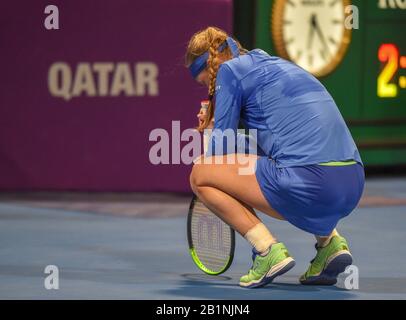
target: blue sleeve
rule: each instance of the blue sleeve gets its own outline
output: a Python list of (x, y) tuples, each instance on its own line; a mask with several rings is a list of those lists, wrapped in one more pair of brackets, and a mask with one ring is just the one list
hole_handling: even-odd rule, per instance
[(256, 138), (252, 137), (251, 135), (247, 135), (242, 133), (238, 133), (237, 136), (237, 152), (239, 153), (252, 154), (260, 156), (265, 156), (265, 154), (258, 144)]
[[(214, 126), (211, 137), (210, 137), (208, 150), (206, 156), (216, 155), (223, 155), (236, 152), (237, 138), (237, 131), (240, 117), (242, 102), (242, 89), (240, 83), (231, 70), (229, 66), (225, 64), (220, 66), (217, 74), (215, 96)], [(227, 143), (232, 145), (232, 148), (227, 148)], [(222, 148), (216, 150), (216, 146), (220, 147), (222, 144)], [(230, 139), (233, 135), (234, 139)], [(226, 138), (228, 135), (229, 139)]]

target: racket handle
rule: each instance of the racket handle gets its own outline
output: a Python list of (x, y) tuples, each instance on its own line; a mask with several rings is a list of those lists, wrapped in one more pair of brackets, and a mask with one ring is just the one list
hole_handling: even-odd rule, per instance
[[(205, 155), (208, 149), (209, 141), (211, 133), (211, 131), (210, 129), (206, 129), (203, 133), (203, 147), (204, 153)], [(201, 101), (201, 109), (203, 109), (206, 114), (209, 105), (209, 101), (208, 100), (205, 100)]]
[(205, 155), (208, 149), (209, 143), (209, 142), (211, 134), (211, 130), (207, 129), (203, 132), (203, 145), (204, 153)]
[(210, 104), (209, 100), (205, 100), (201, 101), (201, 109), (205, 110), (207, 113), (208, 106), (209, 108), (209, 102)]

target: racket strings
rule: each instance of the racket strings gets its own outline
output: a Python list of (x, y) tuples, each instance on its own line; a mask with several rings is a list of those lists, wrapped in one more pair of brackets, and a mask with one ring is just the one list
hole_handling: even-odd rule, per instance
[(232, 245), (232, 236), (230, 227), (228, 226), (208, 209), (204, 204), (197, 200), (193, 209), (191, 225), (191, 230), (193, 246), (200, 261), (209, 269), (213, 271), (217, 271), (222, 270), (227, 263), (230, 257), (230, 253)]

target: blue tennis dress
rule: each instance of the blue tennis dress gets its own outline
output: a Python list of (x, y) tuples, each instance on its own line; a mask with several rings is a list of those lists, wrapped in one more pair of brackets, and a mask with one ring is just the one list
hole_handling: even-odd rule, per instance
[[(258, 159), (256, 165), (256, 177), (264, 196), (272, 207), (291, 223), (301, 229), (320, 236), (329, 235), (336, 226), (339, 220), (351, 213), (357, 205), (363, 192), (365, 176), (362, 160), (349, 130), (333, 99), (324, 86), (313, 76), (298, 66), (283, 59), (269, 55), (262, 50), (256, 49), (220, 64), (216, 80), (214, 126), (206, 156), (228, 153), (225, 135), (215, 134), (230, 129), (236, 133), (240, 120), (247, 129), (256, 129), (257, 134), (256, 143)], [(330, 166), (325, 163), (354, 161), (352, 165)], [(236, 149), (232, 152), (238, 152), (238, 139), (235, 140)], [(218, 152), (218, 144), (223, 145), (222, 152)]]

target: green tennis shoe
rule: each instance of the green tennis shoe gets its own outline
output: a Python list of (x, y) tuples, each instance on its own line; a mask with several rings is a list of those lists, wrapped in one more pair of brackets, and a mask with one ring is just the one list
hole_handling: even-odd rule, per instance
[(346, 267), (352, 265), (352, 258), (346, 239), (340, 236), (334, 236), (330, 241), (330, 242), (327, 246), (320, 248), (316, 245), (317, 255), (311, 262), (310, 266), (306, 272), (299, 278), (301, 284), (308, 285), (333, 285), (337, 283), (337, 278), (339, 274), (345, 271)]
[(295, 263), (294, 259), (290, 255), (288, 251), (283, 243), (276, 243), (271, 246), (267, 256), (262, 256), (258, 254), (254, 254), (253, 265), (248, 274), (241, 277), (240, 282), (240, 286), (246, 288), (257, 288), (262, 287), (272, 282), (276, 277), (285, 273), (294, 267)]

